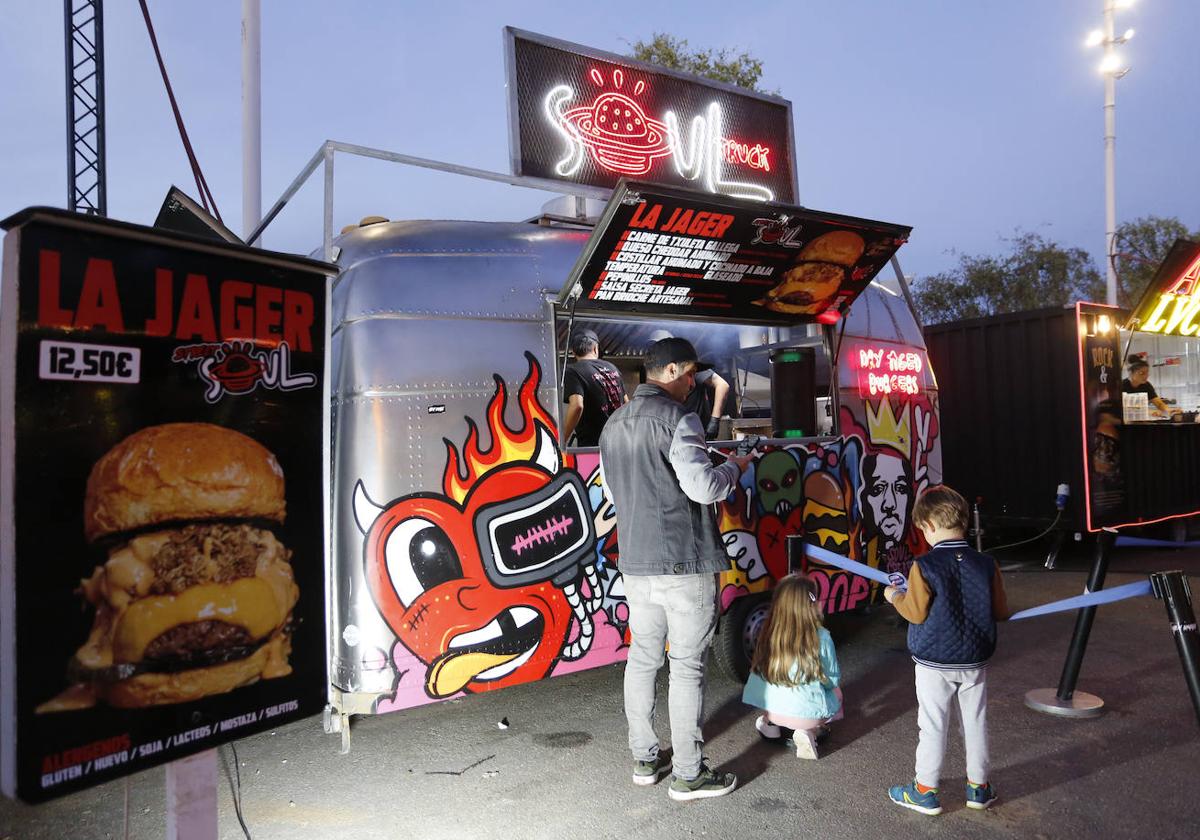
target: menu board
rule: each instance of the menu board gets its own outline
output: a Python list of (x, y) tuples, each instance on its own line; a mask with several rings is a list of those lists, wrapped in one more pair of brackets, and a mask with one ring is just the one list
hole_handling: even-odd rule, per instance
[(7, 219), (0, 313), (0, 755), (0, 789), (27, 801), (41, 801), (194, 753), (319, 711), (327, 689), (324, 629), (328, 466), (328, 264), (40, 207)]
[(561, 304), (576, 297), (576, 311), (616, 311), (701, 320), (711, 318), (732, 322), (783, 324), (814, 322), (835, 323), (908, 237), (911, 227), (786, 206), (741, 200), (623, 180), (616, 190), (559, 298)]

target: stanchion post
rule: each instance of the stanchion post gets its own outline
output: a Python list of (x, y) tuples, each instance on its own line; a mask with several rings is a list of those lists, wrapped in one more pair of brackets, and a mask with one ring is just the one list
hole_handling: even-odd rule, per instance
[[(1038, 711), (1061, 716), (1074, 717), (1095, 717), (1103, 711), (1103, 702), (1101, 698), (1084, 692), (1076, 692), (1075, 688), (1096, 611), (1096, 606), (1082, 607), (1078, 612), (1075, 628), (1057, 690), (1048, 689), (1035, 689), (1027, 693), (1025, 699), (1026, 705)], [(1110, 554), (1116, 538), (1116, 531), (1103, 530), (1098, 534), (1094, 559), (1087, 585), (1087, 592), (1096, 592), (1103, 588)]]
[[(1081, 608), (1078, 612), (1075, 628), (1059, 684), (1056, 696), (1061, 701), (1066, 702), (1072, 699), (1096, 611), (1095, 606)], [(1101, 531), (1098, 535), (1094, 561), (1087, 585), (1087, 592), (1096, 592), (1103, 588), (1106, 575), (1110, 551), (1115, 541), (1115, 531)]]
[(1188, 582), (1181, 570), (1153, 573), (1150, 577), (1155, 597), (1164, 602), (1197, 719), (1200, 725), (1200, 640)]

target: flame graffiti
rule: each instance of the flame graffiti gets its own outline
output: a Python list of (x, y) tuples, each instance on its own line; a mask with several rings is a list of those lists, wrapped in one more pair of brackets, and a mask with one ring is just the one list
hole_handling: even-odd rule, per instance
[(753, 508), (753, 504), (744, 487), (738, 486), (734, 491), (732, 498), (718, 506), (718, 531), (723, 534), (732, 531), (755, 531), (757, 524), (757, 513)]
[(521, 426), (512, 429), (504, 422), (504, 413), (507, 401), (507, 387), (500, 375), (494, 375), (496, 390), (487, 407), (487, 422), (491, 444), (486, 450), (479, 447), (479, 430), (472, 417), (467, 417), (468, 433), (462, 449), (461, 468), (459, 451), (449, 439), (443, 439), (447, 449), (447, 461), (443, 479), (443, 493), (462, 505), (470, 489), (483, 475), (499, 466), (509, 462), (534, 460), (539, 444), (538, 428), (546, 428), (553, 439), (557, 434), (557, 426), (554, 420), (538, 401), (537, 392), (540, 381), (541, 371), (533, 355), (527, 352), (525, 356), (529, 365), (529, 370), (518, 394), (517, 405), (521, 413)]

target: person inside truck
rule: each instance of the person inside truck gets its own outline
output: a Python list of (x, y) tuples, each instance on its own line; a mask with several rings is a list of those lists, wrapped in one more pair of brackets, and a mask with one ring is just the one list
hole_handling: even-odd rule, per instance
[[(719, 434), (719, 423), (730, 388), (728, 381), (717, 373), (709, 363), (698, 363), (694, 374), (694, 385), (684, 402), (685, 407), (699, 416), (707, 439), (714, 439)], [(657, 330), (650, 335), (651, 343), (674, 336), (665, 330)], [(639, 373), (639, 380), (645, 382), (645, 372), (643, 368)]]
[(1147, 400), (1165, 415), (1180, 414), (1180, 409), (1168, 405), (1162, 398), (1158, 396), (1155, 388), (1149, 381), (1149, 365), (1143, 358), (1135, 357), (1128, 361), (1129, 377), (1122, 380), (1122, 393), (1143, 393), (1147, 395)]
[(600, 433), (609, 416), (628, 400), (621, 374), (614, 365), (599, 358), (599, 342), (597, 334), (588, 328), (574, 332), (570, 346), (576, 360), (566, 368), (563, 385), (563, 399), (567, 406), (563, 424), (562, 440), (569, 443), (572, 435), (576, 436), (575, 446), (598, 446)]

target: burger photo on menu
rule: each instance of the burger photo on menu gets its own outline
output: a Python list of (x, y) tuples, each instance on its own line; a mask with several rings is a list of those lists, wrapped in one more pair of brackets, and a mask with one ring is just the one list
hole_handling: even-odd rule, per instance
[(299, 595), (290, 561), (291, 554), (273, 532), (285, 519), (284, 473), (274, 455), (255, 440), (231, 429), (203, 423), (172, 423), (145, 428), (119, 442), (92, 467), (84, 500), (84, 534), (89, 543), (105, 551), (108, 559), (81, 582), (80, 594), (95, 611), (91, 633), (66, 666), (70, 688), (37, 708), (38, 714), (87, 708), (98, 702), (125, 709), (182, 703), (290, 673), (291, 615)]
[(847, 273), (863, 255), (865, 243), (861, 236), (851, 231), (837, 230), (818, 236), (805, 245), (798, 254), (792, 266), (783, 272), (780, 282), (755, 303), (773, 311), (794, 314), (818, 314), (826, 309), (847, 277)]

